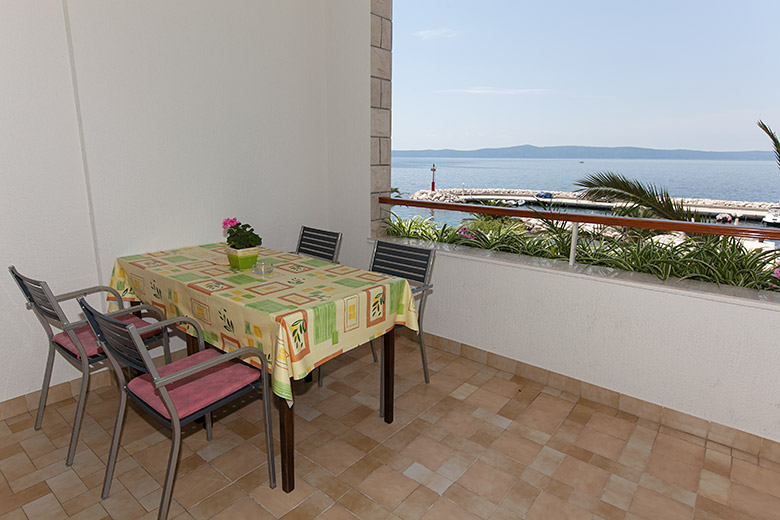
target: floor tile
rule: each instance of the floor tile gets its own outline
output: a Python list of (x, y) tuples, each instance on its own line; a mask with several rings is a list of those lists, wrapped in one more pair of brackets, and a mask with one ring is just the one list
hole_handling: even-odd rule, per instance
[[(433, 348), (429, 349), (432, 384), (423, 384), (416, 344), (398, 340), (396, 420), (388, 426), (376, 413), (378, 394), (375, 365), (366, 346), (335, 360), (324, 386), (296, 384), (296, 489), (290, 495), (268, 486), (262, 401), (252, 394), (231, 410), (215, 413), (214, 440), (209, 443), (200, 424), (184, 428), (182, 450), (169, 519), (181, 520), (256, 518), (260, 520), (508, 520), (512, 519), (671, 520), (775, 520), (780, 509), (780, 465), (764, 457), (759, 465), (752, 436), (743, 438), (743, 451), (693, 435), (702, 432), (702, 422), (681, 414), (662, 412), (587, 389), (587, 395), (620, 405), (644, 418), (554, 389)], [(130, 406), (109, 499), (101, 500), (100, 494), (116, 409), (116, 390), (109, 387), (90, 392), (75, 464), (69, 469), (64, 463), (75, 404), (72, 399), (48, 408), (43, 430), (34, 431), (30, 412), (0, 423), (0, 520), (52, 518), (136, 520), (156, 518), (171, 442), (167, 431)], [(742, 439), (733, 432), (721, 428), (719, 440)], [(278, 451), (278, 414), (274, 414), (275, 447)]]

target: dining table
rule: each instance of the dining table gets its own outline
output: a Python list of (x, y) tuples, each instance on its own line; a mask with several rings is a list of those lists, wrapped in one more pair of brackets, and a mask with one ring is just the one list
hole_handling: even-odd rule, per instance
[[(229, 265), (224, 242), (120, 257), (115, 260), (110, 284), (127, 301), (144, 303), (160, 308), (166, 318), (181, 316), (192, 318), (199, 323), (206, 343), (227, 353), (245, 346), (254, 347), (266, 358), (272, 391), (279, 399), (282, 488), (286, 493), (294, 490), (294, 404), (293, 381), (305, 379), (320, 365), (374, 339), (383, 338), (381, 374), (377, 379), (380, 386), (381, 414), (387, 424), (393, 422), (394, 370), (394, 330), (397, 325), (417, 330), (418, 325), (415, 301), (407, 280), (323, 260), (260, 247), (257, 262), (264, 264), (265, 272), (255, 269), (233, 270)], [(185, 324), (188, 351), (196, 350), (195, 331)], [(254, 356), (247, 356), (244, 361), (259, 367), (261, 362)]]

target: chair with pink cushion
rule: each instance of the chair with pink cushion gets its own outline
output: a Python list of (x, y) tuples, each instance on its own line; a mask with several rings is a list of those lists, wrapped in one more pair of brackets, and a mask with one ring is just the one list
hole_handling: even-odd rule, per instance
[[(122, 390), (101, 497), (108, 498), (115, 465), (128, 396), (142, 409), (160, 422), (172, 429), (172, 444), (158, 514), (159, 520), (167, 518), (181, 445), (181, 427), (204, 417), (208, 440), (212, 439), (212, 421), (211, 412), (253, 391), (262, 386), (265, 414), (269, 480), (270, 488), (276, 487), (268, 374), (265, 356), (257, 348), (243, 347), (229, 353), (223, 353), (213, 349), (205, 349), (201, 327), (196, 321), (186, 317), (178, 317), (141, 327), (98, 312), (82, 298), (78, 300), (92, 328), (102, 344), (109, 361), (113, 367)], [(198, 352), (157, 369), (143, 343), (143, 335), (164, 330), (177, 324), (186, 324), (197, 333)], [(134, 368), (147, 373), (126, 382), (122, 367)], [(255, 356), (261, 361), (260, 371), (236, 358), (248, 355)]]
[[(117, 318), (140, 327), (153, 323), (134, 315), (139, 314), (151, 315), (157, 321), (165, 318), (159, 310), (151, 306), (137, 306), (126, 309), (120, 294), (113, 288), (102, 286), (91, 287), (58, 295), (54, 295), (46, 281), (32, 279), (20, 274), (14, 266), (10, 266), (9, 271), (27, 300), (26, 306), (33, 311), (43, 327), (48, 339), (48, 355), (36, 419), (35, 431), (41, 428), (56, 351), (82, 373), (80, 390), (67, 458), (66, 465), (72, 465), (76, 450), (90, 375), (93, 369), (105, 367), (101, 362), (106, 358), (93, 332), (86, 320), (70, 321), (60, 304), (65, 301), (92, 294), (104, 292), (110, 293), (116, 300), (119, 310), (111, 314)], [(170, 354), (167, 334), (159, 335), (153, 333), (145, 337), (145, 342), (154, 342), (161, 338), (166, 358), (170, 361)], [(52, 327), (59, 330), (56, 334)]]

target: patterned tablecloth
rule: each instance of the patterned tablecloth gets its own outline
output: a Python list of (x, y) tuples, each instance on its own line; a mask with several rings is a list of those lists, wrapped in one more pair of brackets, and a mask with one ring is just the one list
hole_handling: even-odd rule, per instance
[(258, 261), (274, 264), (274, 272), (261, 277), (250, 270), (231, 271), (222, 243), (117, 258), (110, 283), (124, 298), (160, 307), (167, 317), (184, 316), (193, 318), (201, 324), (207, 343), (229, 352), (246, 345), (262, 349), (272, 373), (272, 386), (274, 393), (285, 399), (292, 399), (291, 379), (302, 379), (320, 364), (385, 333), (398, 324), (417, 330), (417, 310), (407, 280), (261, 247)]

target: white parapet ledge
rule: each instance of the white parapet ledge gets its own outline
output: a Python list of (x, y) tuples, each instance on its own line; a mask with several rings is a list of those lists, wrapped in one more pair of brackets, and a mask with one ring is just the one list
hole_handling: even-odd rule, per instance
[[(423, 240), (384, 236), (382, 240), (408, 245), (435, 249), (437, 254), (473, 262), (490, 263), (508, 267), (518, 267), (567, 277), (586, 278), (604, 283), (639, 288), (646, 290), (735, 305), (743, 307), (748, 306), (780, 313), (780, 292), (765, 291), (693, 280), (682, 280), (678, 278), (662, 280), (652, 274), (626, 271), (613, 268), (578, 263), (573, 266), (569, 265), (568, 261), (543, 258), (489, 250), (460, 245), (441, 243)], [(372, 243), (377, 239), (371, 238)]]

